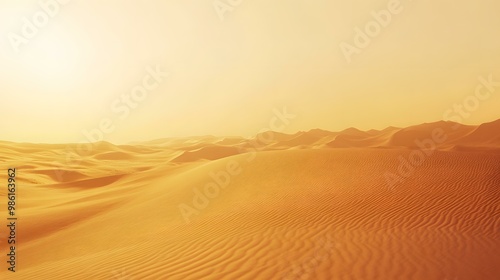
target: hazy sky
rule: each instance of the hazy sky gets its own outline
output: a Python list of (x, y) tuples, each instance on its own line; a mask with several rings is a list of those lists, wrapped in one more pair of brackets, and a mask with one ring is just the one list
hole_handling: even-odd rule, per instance
[[(245, 0), (226, 12), (222, 3), (217, 14), (213, 0), (126, 1), (122, 0), (73, 0), (63, 5), (53, 1), (40, 0), (52, 4), (43, 9), (37, 0), (0, 2), (0, 140), (32, 142), (79, 142), (83, 137), (82, 132), (106, 126), (105, 140), (118, 143), (174, 136), (205, 135), (252, 135), (267, 127), (275, 109), (285, 108), (298, 116), (286, 128), (285, 133), (318, 128), (338, 130), (353, 126), (363, 129), (403, 126), (442, 119), (445, 112), (466, 100), (472, 104), (462, 119), (466, 123), (475, 124), (500, 119), (500, 87), (494, 87), (490, 97), (485, 86), (480, 93), (484, 98), (475, 105), (473, 97), (481, 76), (500, 82), (500, 2), (496, 0), (461, 1), (357, 0), (291, 0), (283, 1)], [(367, 25), (373, 36), (368, 43), (357, 37), (356, 27), (364, 30)], [(357, 49), (348, 62), (340, 46), (343, 42)], [(157, 65), (170, 77), (151, 77)], [(379, 14), (383, 24), (374, 24), (372, 11)], [(390, 6), (392, 13), (390, 21), (384, 11)]]

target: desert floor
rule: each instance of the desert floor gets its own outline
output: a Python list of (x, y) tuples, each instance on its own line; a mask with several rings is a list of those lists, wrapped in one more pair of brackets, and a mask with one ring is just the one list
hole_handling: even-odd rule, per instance
[[(0, 142), (1, 180), (7, 182), (6, 169), (16, 166), (18, 182), (18, 260), (16, 273), (9, 272), (3, 259), (0, 279), (359, 279), (450, 279), (500, 279), (500, 161), (499, 138), (490, 127), (456, 127), (449, 123), (434, 123), (406, 129), (389, 128), (382, 131), (363, 132), (352, 129), (337, 133), (317, 130), (290, 135), (276, 133), (251, 140), (236, 137), (220, 138), (211, 136), (183, 139), (166, 139), (120, 146), (102, 142), (80, 147), (76, 144), (56, 145)], [(445, 127), (450, 138), (426, 151), (414, 147), (415, 139), (425, 139), (435, 127)], [(4, 257), (7, 251), (6, 230), (1, 230), (0, 249)], [(6, 208), (6, 187), (0, 189), (2, 209)], [(67, 157), (80, 148), (80, 156)], [(1, 210), (1, 219), (5, 221), (6, 211)]]

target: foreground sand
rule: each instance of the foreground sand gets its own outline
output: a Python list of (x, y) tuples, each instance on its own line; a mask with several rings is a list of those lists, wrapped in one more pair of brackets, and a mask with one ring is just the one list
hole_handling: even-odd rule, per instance
[[(1, 169), (17, 166), (19, 181), (19, 254), (18, 273), (6, 272), (6, 265), (0, 271), (0, 279), (398, 279), (500, 279), (500, 156), (493, 140), (486, 139), (480, 149), (472, 149), (475, 138), (467, 148), (458, 150), (448, 145), (434, 152), (397, 184), (388, 185), (385, 174), (397, 173), (403, 158), (409, 158), (413, 150), (396, 145), (392, 147), (330, 148), (327, 143), (349, 139), (313, 131), (308, 134), (289, 136), (276, 134), (276, 142), (257, 147), (259, 152), (244, 150), (252, 146), (238, 138), (172, 139), (119, 147), (108, 143), (94, 144), (92, 152), (79, 161), (65, 166), (63, 156), (68, 145), (1, 144)], [(205, 185), (218, 182), (223, 187), (210, 198), (198, 200), (205, 207), (193, 208), (194, 189), (203, 192)], [(390, 143), (401, 130), (387, 129), (368, 142)], [(179, 205), (197, 210), (184, 217)], [(0, 251), (6, 252), (5, 234), (0, 241)], [(5, 188), (0, 188), (1, 205), (5, 205)], [(469, 128), (462, 137), (468, 137), (478, 128)]]

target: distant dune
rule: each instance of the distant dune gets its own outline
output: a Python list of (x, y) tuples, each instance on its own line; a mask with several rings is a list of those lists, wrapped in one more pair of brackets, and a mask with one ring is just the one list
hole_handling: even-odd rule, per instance
[[(415, 279), (420, 280), (467, 279), (496, 280), (500, 274), (500, 120), (478, 126), (467, 126), (449, 122), (438, 122), (403, 128), (363, 131), (352, 128), (337, 133), (318, 129), (294, 134), (267, 133), (251, 138), (210, 136), (162, 139), (126, 145), (116, 145), (105, 142), (93, 143), (81, 158), (67, 152), (79, 149), (78, 144), (56, 145), (0, 142), (0, 169), (17, 168), (19, 211), (18, 253), (19, 265), (16, 274), (0, 269), (0, 279), (194, 279)], [(436, 132), (446, 141), (436, 142), (433, 153), (420, 152), (425, 158), (418, 164), (412, 164), (420, 142), (431, 143)], [(7, 188), (0, 188), (0, 205), (6, 205)], [(8, 245), (3, 234), (0, 238), (0, 252), (6, 252)], [(397, 185), (388, 185), (387, 173), (399, 178)], [(4, 221), (6, 212), (0, 211)]]
[(179, 156), (175, 158), (172, 162), (190, 162), (202, 160), (214, 160), (238, 154), (242, 151), (235, 147), (231, 147), (219, 145), (212, 145), (208, 144), (207, 146), (194, 150), (184, 152)]
[(496, 148), (500, 147), (500, 120), (490, 123), (486, 123), (474, 128), (468, 135), (457, 141), (457, 144), (462, 145), (466, 145), (472, 147), (496, 147)]

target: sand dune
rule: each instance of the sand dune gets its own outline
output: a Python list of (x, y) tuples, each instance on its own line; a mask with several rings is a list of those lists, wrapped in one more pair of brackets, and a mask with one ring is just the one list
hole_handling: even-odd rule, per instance
[(500, 147), (500, 120), (489, 123), (482, 124), (476, 128), (468, 135), (457, 141), (458, 144), (470, 146), (481, 147)]
[[(270, 131), (258, 134), (255, 138), (248, 139), (237, 137), (226, 137), (204, 136), (189, 138), (174, 138), (157, 140), (135, 144), (150, 148), (159, 146), (179, 151), (185, 151), (199, 153), (198, 150), (205, 150), (207, 145), (215, 145), (219, 147), (222, 156), (212, 156), (208, 158), (214, 159), (237, 154), (230, 152), (222, 152), (226, 146), (230, 150), (235, 147), (245, 150), (257, 148), (261, 151), (284, 150), (298, 148), (304, 149), (315, 148), (350, 148), (354, 147), (363, 148), (395, 148), (420, 149), (415, 140), (421, 141), (432, 138), (435, 130), (441, 130), (447, 139), (442, 143), (436, 143), (436, 150), (452, 150), (461, 147), (467, 150), (481, 150), (485, 147), (494, 150), (500, 147), (499, 135), (492, 133), (499, 130), (500, 120), (477, 126), (470, 126), (444, 121), (429, 123), (403, 128), (389, 127), (385, 129), (364, 131), (354, 128), (346, 129), (340, 132), (334, 132), (318, 129), (290, 134)], [(187, 161), (197, 160), (196, 156)], [(182, 157), (189, 158), (188, 154)]]
[(275, 146), (285, 147), (287, 148), (301, 146), (312, 146), (319, 141), (324, 137), (328, 137), (321, 134), (319, 134), (319, 135), (313, 132), (303, 132), (289, 140), (283, 141), (281, 141), (277, 144)]
[(134, 159), (134, 156), (128, 153), (124, 152), (104, 152), (106, 153), (101, 153), (94, 156), (94, 158), (98, 159), (99, 160), (129, 160)]
[[(418, 279), (498, 279), (500, 256), (500, 159), (497, 121), (477, 127), (456, 126), (452, 123), (434, 123), (402, 129), (396, 128), (367, 132), (351, 129), (338, 133), (316, 130), (291, 135), (280, 134), (270, 143), (261, 143), (259, 151), (244, 149), (254, 145), (255, 139), (208, 137), (188, 139), (166, 139), (120, 146), (109, 143), (97, 143), (80, 161), (67, 163), (64, 151), (77, 149), (76, 144), (58, 145), (0, 143), (1, 168), (18, 167), (19, 226), (18, 239), (18, 273), (0, 270), (0, 279)], [(436, 128), (449, 129), (450, 141), (436, 146), (437, 150), (417, 166), (402, 166), (412, 158), (416, 138), (428, 138)], [(397, 185), (389, 187), (385, 176), (388, 172), (403, 177)], [(6, 188), (0, 188), (0, 205), (6, 205)], [(7, 245), (4, 234), (0, 239), (0, 251), (6, 253)]]
[(340, 132), (340, 134), (345, 135), (353, 136), (358, 137), (366, 137), (370, 135), (370, 133), (362, 131), (356, 128), (349, 128)]
[(183, 152), (180, 156), (176, 157), (172, 162), (190, 162), (202, 160), (214, 160), (238, 154), (242, 151), (235, 147), (231, 147), (219, 145), (209, 145), (195, 150)]
[(328, 148), (349, 148), (353, 147), (364, 148), (398, 148), (419, 149), (417, 141), (422, 141), (433, 138), (433, 133), (439, 132), (447, 139), (441, 143), (435, 143), (438, 150), (448, 150), (462, 147), (467, 150), (481, 150), (485, 147), (491, 150), (497, 150), (500, 146), (500, 136), (494, 132), (500, 130), (500, 120), (496, 121), (478, 126), (471, 126), (463, 125), (452, 122), (439, 122), (417, 125), (401, 129), (402, 128), (389, 127), (383, 130), (372, 130), (365, 132), (354, 128), (350, 128), (337, 133), (324, 131), (320, 134), (309, 132), (304, 132), (288, 140), (279, 142), (272, 145), (275, 148), (287, 149), (291, 147)]
[(475, 127), (462, 125), (457, 126), (457, 124), (452, 122), (448, 122), (440, 121), (442, 122), (431, 123), (414, 126), (396, 131), (392, 136), (387, 146), (405, 147), (412, 148), (418, 148), (415, 140), (431, 139), (434, 131), (442, 131), (446, 138), (447, 139), (443, 145), (447, 143), (453, 142), (465, 136), (472, 131)]

